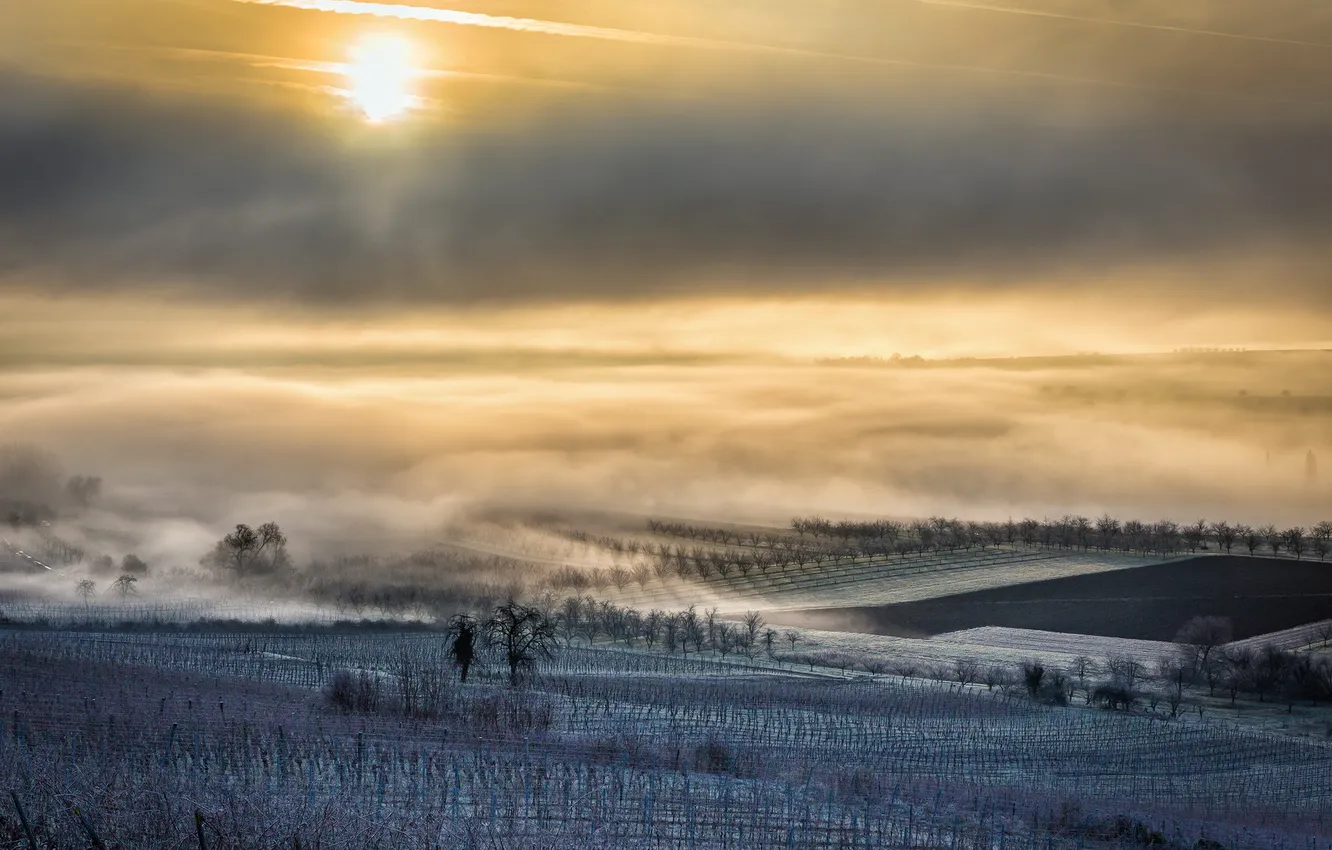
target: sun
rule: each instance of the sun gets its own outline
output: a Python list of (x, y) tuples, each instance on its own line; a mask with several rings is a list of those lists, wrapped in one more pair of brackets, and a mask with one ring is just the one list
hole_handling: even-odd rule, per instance
[(411, 89), (418, 72), (413, 62), (411, 43), (404, 39), (390, 34), (366, 35), (350, 49), (345, 72), (348, 84), (347, 97), (364, 115), (370, 123), (380, 123), (402, 115), (418, 102)]

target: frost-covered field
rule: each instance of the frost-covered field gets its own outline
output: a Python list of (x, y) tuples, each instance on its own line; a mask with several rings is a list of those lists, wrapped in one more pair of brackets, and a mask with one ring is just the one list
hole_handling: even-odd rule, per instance
[[(563, 648), (528, 688), (508, 689), (493, 659), (486, 658), (466, 687), (448, 682), (431, 716), (406, 717), (391, 708), (398, 686), (424, 670), (448, 670), (441, 638), (432, 634), (329, 635), (144, 635), (15, 631), (0, 633), (1, 777), (14, 790), (43, 842), (59, 847), (88, 847), (90, 829), (108, 846), (196, 847), (196, 810), (207, 847), (333, 847), (559, 847), (692, 848), (791, 847), (1047, 848), (1160, 846), (1195, 847), (1202, 838), (1229, 848), (1332, 848), (1332, 749), (1327, 744), (1133, 716), (1046, 707), (1007, 691), (973, 692), (889, 679), (831, 679), (699, 657), (594, 648)], [(347, 715), (327, 708), (317, 689), (338, 669), (371, 671), (386, 690), (380, 711)], [(19, 836), (12, 818), (0, 822), (0, 836), (13, 843)], [(903, 646), (892, 639), (866, 638), (886, 653)]]
[(1132, 568), (1161, 561), (1118, 553), (1049, 551), (1022, 549), (994, 549), (984, 551), (937, 553), (906, 558), (893, 557), (802, 567), (787, 565), (769, 575), (706, 585), (670, 583), (647, 590), (608, 595), (638, 607), (678, 607), (690, 604), (717, 604), (731, 610), (756, 607), (771, 611), (889, 604), (915, 601), (1030, 582)]
[(1253, 637), (1245, 640), (1233, 642), (1230, 646), (1237, 648), (1259, 649), (1266, 646), (1274, 646), (1280, 649), (1299, 649), (1312, 646), (1325, 647), (1332, 645), (1332, 619), (1330, 619)]
[(1027, 657), (1055, 657), (1069, 659), (1080, 656), (1097, 658), (1111, 655), (1133, 657), (1150, 663), (1162, 658), (1177, 657), (1180, 647), (1173, 643), (1000, 627), (981, 627), (933, 636), (929, 642), (960, 647), (988, 647), (1000, 650), (1017, 651)]

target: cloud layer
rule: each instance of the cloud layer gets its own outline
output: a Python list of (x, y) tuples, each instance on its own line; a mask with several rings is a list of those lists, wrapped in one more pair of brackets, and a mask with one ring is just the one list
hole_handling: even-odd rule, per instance
[(883, 102), (710, 98), (648, 108), (580, 109), (535, 119), (520, 132), (423, 123), (393, 139), (356, 140), (306, 116), (76, 86), (10, 74), (0, 84), (0, 155), (7, 189), (0, 201), (0, 272), (9, 283), (48, 288), (181, 287), (221, 298), (276, 298), (315, 303), (616, 300), (672, 293), (785, 292), (856, 286), (892, 290), (940, 283), (1011, 287), (1031, 282), (1075, 288), (1114, 270), (1149, 265), (1199, 269), (1199, 294), (1217, 285), (1205, 270), (1243, 257), (1282, 263), (1282, 286), (1320, 298), (1329, 288), (1317, 265), (1332, 218), (1332, 122), (1314, 114), (1117, 103), (1089, 109), (1054, 97), (1012, 98), (993, 108), (974, 102), (927, 103), (920, 97)]

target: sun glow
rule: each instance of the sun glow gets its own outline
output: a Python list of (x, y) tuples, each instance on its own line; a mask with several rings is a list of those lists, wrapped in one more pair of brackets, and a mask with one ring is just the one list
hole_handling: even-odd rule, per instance
[(417, 99), (412, 93), (412, 84), (417, 74), (412, 58), (411, 43), (394, 35), (380, 34), (367, 36), (351, 48), (346, 73), (348, 83), (347, 96), (371, 123), (379, 123), (401, 115), (417, 103)]

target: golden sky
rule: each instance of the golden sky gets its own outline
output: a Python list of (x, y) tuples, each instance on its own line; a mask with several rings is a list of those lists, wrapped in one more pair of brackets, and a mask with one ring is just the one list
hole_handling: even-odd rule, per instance
[(744, 301), (852, 295), (859, 304), (977, 292), (987, 299), (1083, 296), (1293, 304), (1327, 306), (1328, 144), (1332, 118), (1332, 13), (1290, 0), (1250, 12), (1212, 3), (785, 0), (747, 5), (651, 0), (391, 4), (348, 0), (20, 0), (0, 10), (0, 105), (10, 177), (3, 208), (5, 288), (39, 292), (116, 292), (233, 303), (237, 295), (322, 309), (352, 304), (532, 306), (727, 297)]
[[(918, 375), (814, 366), (821, 357), (1150, 353), (1185, 347), (1332, 348), (1332, 8), (1294, 0), (1257, 4), (1139, 0), (783, 0), (722, 4), (700, 0), (599, 0), (376, 3), (359, 0), (12, 0), (0, 10), (0, 439), (44, 442), (80, 468), (105, 469), (149, 494), (184, 476), (199, 484), (198, 517), (232, 518), (219, 493), (248, 494), (364, 491), (689, 510), (969, 511), (1243, 509), (1257, 479), (1267, 505), (1289, 517), (1317, 513), (1298, 471), (1305, 451), (1328, 447), (1321, 361), (1230, 363), (1212, 369), (1086, 364), (1013, 374), (969, 367)], [(1068, 385), (1129, 394), (1071, 411), (1048, 388)], [(1286, 401), (1264, 409), (1236, 401), (1239, 391)]]

